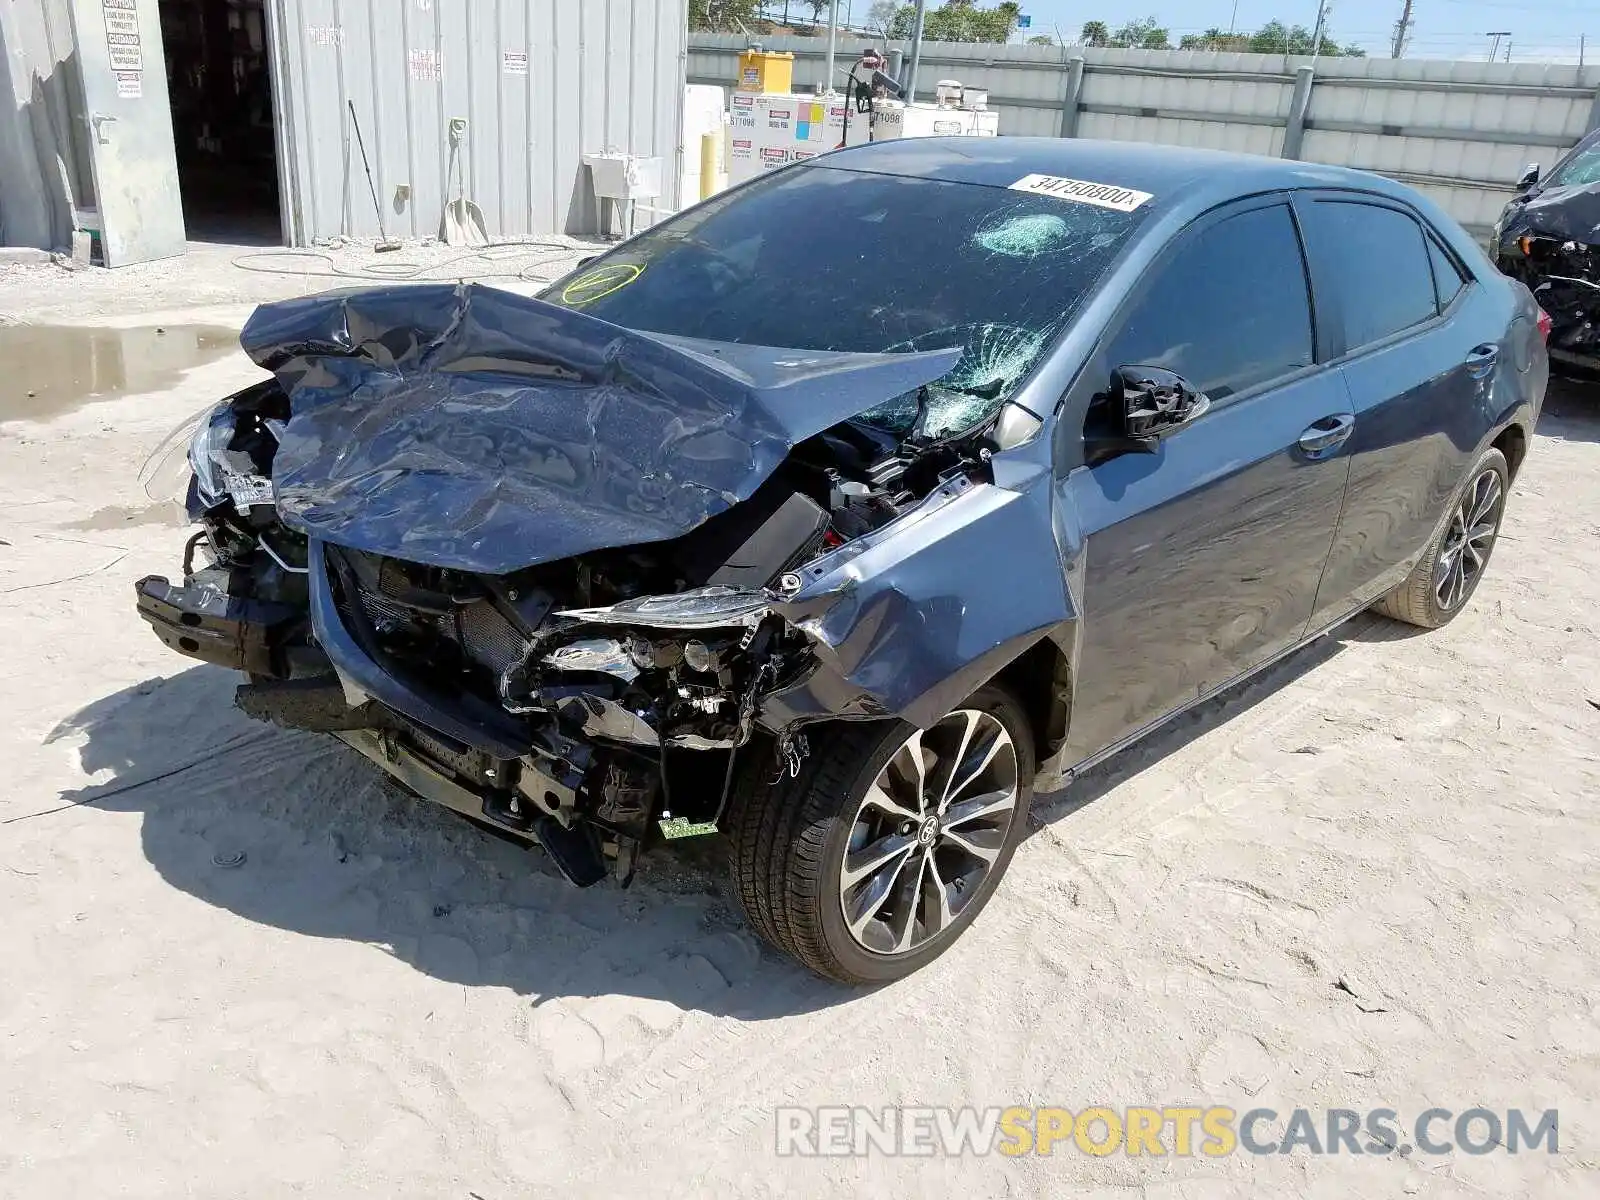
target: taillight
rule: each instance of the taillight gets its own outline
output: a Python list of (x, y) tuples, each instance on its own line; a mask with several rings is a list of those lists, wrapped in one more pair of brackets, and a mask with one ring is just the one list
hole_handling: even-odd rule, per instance
[(1552, 318), (1546, 311), (1540, 308), (1537, 320), (1537, 325), (1542, 339), (1547, 343), (1552, 330)]

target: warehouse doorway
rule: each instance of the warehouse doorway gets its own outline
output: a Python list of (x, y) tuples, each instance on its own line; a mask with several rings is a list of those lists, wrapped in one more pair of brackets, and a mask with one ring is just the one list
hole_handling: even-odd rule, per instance
[(283, 241), (266, 0), (158, 0), (162, 37), (183, 213), (189, 240), (279, 246)]

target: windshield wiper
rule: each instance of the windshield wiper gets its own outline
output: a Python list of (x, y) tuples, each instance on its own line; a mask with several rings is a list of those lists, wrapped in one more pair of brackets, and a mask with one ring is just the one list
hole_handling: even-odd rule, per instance
[(975, 385), (955, 385), (937, 382), (932, 385), (948, 392), (990, 400), (997, 399), (1006, 386), (1006, 380), (1002, 377), (998, 377), (986, 383)]
[(1006, 387), (1006, 379), (999, 377), (983, 384), (971, 385), (953, 385), (937, 382), (918, 388), (918, 409), (911, 427), (910, 440), (930, 446), (937, 445), (968, 434), (993, 416), (992, 412), (975, 417), (960, 429), (946, 430), (938, 434), (927, 434), (926, 427), (931, 408), (930, 388), (935, 388), (949, 396), (969, 397), (990, 402), (997, 400)]

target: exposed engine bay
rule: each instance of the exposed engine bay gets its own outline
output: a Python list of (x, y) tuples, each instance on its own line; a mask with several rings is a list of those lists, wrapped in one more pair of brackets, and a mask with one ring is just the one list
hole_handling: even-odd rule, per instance
[[(797, 770), (809, 720), (910, 714), (948, 702), (930, 690), (935, 676), (958, 690), (983, 662), (930, 661), (928, 680), (903, 671), (892, 687), (878, 656), (905, 661), (924, 619), (892, 637), (873, 623), (926, 602), (896, 580), (895, 528), (933, 521), (990, 483), (996, 411), (956, 434), (924, 435), (917, 420), (930, 384), (954, 364), (953, 353), (816, 356), (747, 351), (736, 371), (583, 316), (482, 289), (411, 288), (408, 303), (435, 302), (436, 327), (380, 330), (381, 291), (263, 307), (244, 334), (245, 349), (278, 375), (217, 404), (189, 443), (189, 510), (199, 528), (186, 553), (182, 586), (151, 576), (138, 584), (140, 613), (176, 651), (249, 673), (236, 699), (245, 713), (283, 726), (336, 734), (419, 792), (507, 833), (542, 844), (574, 883), (630, 877), (639, 852), (664, 831), (715, 822), (751, 740), (761, 738), (768, 760)], [(510, 342), (511, 317), (546, 326), (534, 353)], [(531, 435), (577, 413), (584, 419), (567, 445)], [(900, 569), (915, 580), (926, 544), (912, 532)], [(879, 555), (883, 578), (864, 582), (860, 558)], [(1041, 625), (1020, 596), (1020, 629)], [(869, 415), (887, 401), (908, 420)]]
[(1497, 258), (1500, 270), (1526, 284), (1550, 319), (1549, 351), (1553, 360), (1600, 369), (1600, 184), (1578, 188), (1556, 188), (1508, 210), (1498, 239)]
[(1552, 356), (1600, 363), (1600, 247), (1524, 234), (1515, 243), (1520, 254), (1502, 258), (1502, 268), (1528, 286), (1551, 320), (1550, 349)]

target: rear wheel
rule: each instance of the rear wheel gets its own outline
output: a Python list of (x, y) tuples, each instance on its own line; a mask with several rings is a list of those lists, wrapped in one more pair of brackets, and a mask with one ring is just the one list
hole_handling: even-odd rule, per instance
[(1481, 579), (1498, 536), (1503, 515), (1509, 475), (1506, 459), (1498, 449), (1487, 449), (1467, 475), (1465, 484), (1452, 499), (1448, 517), (1407, 580), (1376, 604), (1377, 610), (1393, 618), (1426, 628), (1436, 628), (1449, 622), (1462, 610)]
[(751, 924), (762, 937), (825, 977), (850, 984), (882, 983), (911, 973), (946, 950), (989, 901), (1025, 830), (1035, 768), (1030, 727), (1019, 704), (1004, 690), (989, 686), (926, 731), (898, 723), (836, 723), (808, 730), (810, 752), (796, 778), (767, 782), (773, 768), (747, 775), (731, 808), (734, 881)]

